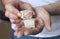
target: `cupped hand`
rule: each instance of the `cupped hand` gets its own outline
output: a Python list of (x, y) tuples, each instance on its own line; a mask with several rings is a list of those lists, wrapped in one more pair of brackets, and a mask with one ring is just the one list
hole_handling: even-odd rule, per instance
[(11, 3), (7, 3), (5, 6), (6, 11), (5, 12), (5, 16), (9, 18), (11, 22), (11, 23), (15, 23), (16, 24), (20, 22), (21, 20), (21, 18), (17, 15), (19, 15), (21, 10), (27, 10), (25, 9), (32, 10), (33, 12), (32, 6), (30, 4), (20, 1), (16, 1), (18, 0), (15, 1)]
[(36, 27), (34, 28), (29, 29), (24, 27), (23, 24), (23, 23), (22, 19), (17, 15), (20, 14), (21, 9), (22, 10), (28, 9), (33, 11), (34, 13), (33, 9), (30, 4), (22, 2), (15, 2), (13, 3), (9, 3), (5, 5), (6, 12), (5, 13), (6, 17), (8, 17), (10, 19), (11, 23), (15, 23), (16, 25), (16, 29), (14, 34), (15, 36), (20, 37), (26, 35), (33, 35), (37, 34), (43, 30), (45, 24), (46, 29), (49, 31), (51, 31), (50, 20), (50, 16), (46, 10), (42, 8), (36, 8), (34, 9), (36, 13), (37, 17), (36, 15)]
[[(35, 26), (37, 27), (33, 28), (25, 28), (24, 25), (20, 26), (21, 25), (17, 24), (15, 33), (14, 34), (15, 36), (20, 37), (27, 35), (35, 35), (41, 32), (42, 32), (42, 31), (44, 27), (49, 31), (51, 31), (51, 27), (50, 23), (51, 21), (50, 20), (50, 16), (48, 12), (43, 8), (35, 8), (36, 15), (36, 19)], [(23, 22), (22, 23), (23, 25)], [(21, 23), (20, 22), (20, 24), (21, 24)], [(17, 26), (18, 26), (18, 27), (17, 28)]]

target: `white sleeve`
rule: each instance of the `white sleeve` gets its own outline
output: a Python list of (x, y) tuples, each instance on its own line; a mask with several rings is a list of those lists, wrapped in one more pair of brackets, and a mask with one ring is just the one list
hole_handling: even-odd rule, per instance
[(27, 3), (30, 3), (33, 7), (42, 6), (47, 5), (52, 3), (56, 3), (55, 2), (60, 0), (20, 0)]
[(44, 0), (45, 2), (54, 3), (57, 1), (60, 1), (58, 0)]

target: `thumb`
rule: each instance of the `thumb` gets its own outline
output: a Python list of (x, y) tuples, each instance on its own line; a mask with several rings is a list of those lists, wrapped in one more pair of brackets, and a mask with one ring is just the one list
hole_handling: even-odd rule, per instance
[(45, 28), (49, 31), (51, 31), (51, 19), (49, 13), (44, 9), (43, 8), (40, 14), (40, 16), (44, 22), (45, 26)]
[[(44, 20), (45, 26), (45, 28), (49, 31), (51, 31), (51, 22), (50, 17), (46, 17)], [(47, 18), (49, 19), (46, 19)]]
[(19, 11), (14, 5), (10, 4), (6, 4), (5, 7), (5, 9), (12, 13), (13, 14), (14, 14), (18, 16), (19, 12)]
[(42, 18), (44, 22), (45, 26), (45, 28), (49, 31), (51, 31), (51, 20), (50, 15), (46, 12)]

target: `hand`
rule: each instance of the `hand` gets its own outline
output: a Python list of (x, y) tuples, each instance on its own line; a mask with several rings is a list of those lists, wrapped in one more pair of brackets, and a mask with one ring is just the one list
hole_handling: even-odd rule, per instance
[[(38, 17), (36, 17), (36, 19), (35, 26), (36, 24), (35, 28), (27, 28), (23, 26), (25, 25), (21, 25), (23, 22), (20, 23), (16, 25), (16, 29), (14, 33), (15, 36), (19, 38), (20, 37), (27, 35), (35, 35), (39, 33), (43, 30), (44, 26), (44, 24), (42, 20), (43, 19), (41, 19)], [(23, 21), (23, 20), (22, 19), (22, 21)], [(19, 25), (19, 24), (20, 24), (20, 25)]]
[[(31, 5), (28, 4), (27, 3), (19, 2), (16, 3), (16, 2), (15, 3), (12, 3), (13, 4), (9, 3), (5, 5), (6, 13), (5, 13), (6, 17), (10, 18), (11, 23), (15, 23), (17, 26), (16, 28), (18, 27), (18, 29), (17, 30), (15, 30), (15, 36), (31, 35), (32, 34), (33, 35), (33, 34), (37, 34), (37, 33), (41, 32), (44, 26), (43, 25), (44, 25), (44, 23), (46, 23), (46, 21), (43, 18), (46, 18), (46, 17), (42, 17), (43, 15), (41, 15), (41, 17), (40, 17), (40, 14), (38, 14), (38, 13), (40, 13), (40, 10), (37, 9), (35, 9), (37, 13), (37, 17), (36, 18), (38, 22), (36, 22), (37, 25), (36, 25), (36, 28), (33, 29), (27, 29), (25, 27), (23, 27), (23, 23), (20, 17), (18, 17), (18, 15), (20, 10), (25, 10), (25, 9), (28, 9), (33, 11), (33, 9), (32, 8)], [(40, 20), (39, 18), (41, 18)], [(45, 22), (43, 23), (43, 21)], [(49, 20), (48, 23), (49, 23)], [(43, 12), (43, 10), (42, 11)], [(48, 15), (48, 16), (50, 16)], [(39, 16), (38, 16), (39, 15)], [(21, 25), (21, 26), (20, 25)], [(19, 26), (19, 27), (18, 26)], [(48, 29), (48, 28), (47, 28)], [(31, 31), (31, 32), (30, 32)], [(17, 33), (18, 32), (18, 33)]]
[(37, 16), (43, 20), (45, 27), (48, 31), (51, 31), (51, 19), (49, 14), (45, 9), (41, 7), (37, 7), (36, 9), (35, 7), (35, 10), (37, 14)]
[(17, 15), (20, 14), (20, 11), (23, 10), (27, 9), (32, 10), (32, 8), (30, 4), (20, 1), (14, 1), (14, 2), (6, 4), (5, 7), (6, 10), (5, 15), (7, 17), (10, 19), (11, 23), (15, 23), (16, 24), (20, 22), (21, 22), (21, 18)]
[(21, 27), (15, 27), (17, 28), (14, 34), (15, 36), (20, 37), (26, 35), (34, 35), (39, 33), (43, 30), (44, 26), (45, 26), (48, 31), (51, 31), (50, 22), (50, 16), (46, 10), (42, 8), (35, 8), (35, 11), (37, 15), (36, 18), (37, 22), (36, 20), (36, 27), (34, 28), (30, 28), (32, 29), (25, 28), (22, 24), (22, 28), (18, 23), (18, 25), (16, 25)]

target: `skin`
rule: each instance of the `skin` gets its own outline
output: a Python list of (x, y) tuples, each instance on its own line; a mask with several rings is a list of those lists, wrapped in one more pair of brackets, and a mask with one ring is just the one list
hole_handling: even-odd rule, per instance
[(55, 15), (60, 15), (60, 0), (59, 0), (54, 3), (48, 5), (40, 6), (38, 7), (42, 7), (46, 10), (48, 10), (46, 11), (50, 13), (48, 14)]
[[(20, 37), (26, 35), (34, 35), (42, 31), (45, 26), (47, 30), (50, 31), (51, 31), (51, 27), (50, 23), (51, 23), (50, 19), (50, 15), (49, 14), (53, 15), (56, 14), (60, 14), (60, 10), (59, 12), (60, 8), (60, 3), (58, 2), (55, 3), (50, 5), (44, 6), (40, 7), (42, 6), (38, 7), (33, 8), (30, 4), (28, 4), (20, 1), (19, 3), (19, 0), (12, 0), (14, 1), (10, 0), (9, 1), (7, 0), (2, 0), (2, 1), (4, 5), (6, 10), (5, 13), (6, 17), (8, 17), (10, 19), (11, 23), (15, 23), (16, 25), (16, 29), (14, 33), (15, 36)], [(24, 9), (28, 9), (33, 11), (33, 17), (35, 17), (37, 21), (36, 24), (36, 28), (34, 28), (28, 29), (23, 26), (23, 21), (18, 15), (20, 10), (26, 10)], [(53, 5), (53, 6), (52, 7), (52, 5)], [(54, 6), (56, 7), (53, 7)], [(57, 7), (59, 8), (56, 8)], [(49, 12), (49, 13), (48, 14), (48, 12)], [(52, 12), (53, 12), (53, 13), (52, 14)], [(42, 13), (43, 13), (43, 14), (42, 15)], [(30, 31), (31, 31), (31, 32), (30, 33)]]

